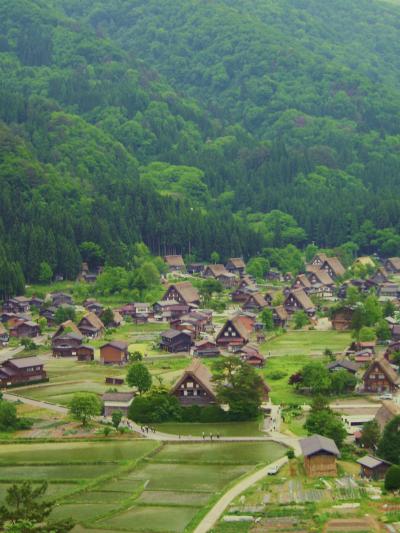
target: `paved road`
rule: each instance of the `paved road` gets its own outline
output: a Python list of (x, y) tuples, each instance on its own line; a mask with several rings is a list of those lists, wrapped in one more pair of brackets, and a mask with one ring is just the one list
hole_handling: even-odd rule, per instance
[(207, 533), (214, 525), (217, 522), (228, 506), (236, 497), (253, 485), (268, 475), (270, 469), (275, 466), (282, 467), (288, 460), (287, 456), (280, 459), (266, 466), (254, 473), (241, 480), (233, 487), (225, 493), (203, 519), (193, 532), (196, 533)]
[[(265, 442), (272, 441), (280, 443), (289, 447), (293, 448), (296, 455), (301, 453), (299, 443), (297, 438), (288, 436), (276, 431), (271, 431), (268, 436), (252, 437), (226, 437), (222, 436), (218, 440), (215, 436), (212, 442)], [(146, 438), (159, 441), (173, 441), (182, 442), (186, 441), (193, 442), (210, 442), (210, 438), (203, 439), (202, 437), (186, 435), (182, 436), (164, 433), (157, 431), (146, 431), (139, 425), (131, 421), (126, 420), (125, 423), (129, 428)], [(68, 414), (68, 409), (60, 405), (28, 398), (6, 392), (4, 392), (4, 399), (11, 401), (20, 401), (26, 404), (64, 414)], [(104, 420), (104, 417), (98, 417), (98, 421)]]
[[(262, 436), (251, 436), (231, 437), (221, 436), (218, 440), (214, 435), (213, 442), (268, 442), (272, 441), (277, 442), (294, 449), (295, 454), (298, 455), (302, 453), (297, 438), (288, 436), (276, 431), (271, 431), (268, 435)], [(210, 442), (211, 440), (208, 435), (204, 440), (201, 436), (181, 435), (169, 434), (156, 431), (154, 432), (150, 430), (147, 432), (139, 425), (131, 421), (127, 422), (127, 424), (131, 429), (147, 438), (159, 441), (174, 441), (183, 442), (187, 441), (192, 442)]]
[(380, 403), (367, 402), (361, 403), (340, 403), (332, 402), (329, 407), (336, 409), (345, 408), (349, 409), (368, 408), (380, 408), (382, 404)]
[(13, 394), (7, 393), (3, 394), (4, 399), (11, 401), (20, 401), (23, 403), (36, 407), (51, 410), (63, 414), (68, 414), (68, 409), (62, 406), (46, 402), (31, 399), (20, 396)]

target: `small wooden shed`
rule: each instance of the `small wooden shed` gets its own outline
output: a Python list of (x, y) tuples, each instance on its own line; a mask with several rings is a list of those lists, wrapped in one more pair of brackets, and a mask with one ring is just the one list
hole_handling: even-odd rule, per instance
[(356, 461), (361, 467), (360, 475), (365, 478), (377, 480), (385, 477), (386, 472), (391, 465), (391, 463), (382, 459), (373, 456), (367, 455)]
[(340, 453), (334, 440), (320, 435), (313, 435), (313, 436), (306, 438), (300, 440), (300, 445), (303, 453), (305, 470), (308, 477), (335, 476), (337, 475), (337, 466), (336, 461), (339, 456), (340, 458)]

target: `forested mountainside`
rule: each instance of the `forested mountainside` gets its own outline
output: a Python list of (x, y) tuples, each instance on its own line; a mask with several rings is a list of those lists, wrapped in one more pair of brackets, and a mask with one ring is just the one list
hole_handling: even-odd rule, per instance
[[(208, 160), (206, 138), (219, 135), (210, 120), (197, 104), (180, 96), (155, 72), (77, 19), (68, 17), (45, 1), (17, 0), (0, 6), (0, 186), (0, 232), (2, 272), (14, 272), (18, 261), (28, 280), (37, 280), (41, 261), (47, 261), (55, 272), (71, 278), (77, 274), (81, 261), (79, 245), (86, 241), (98, 243), (105, 252), (108, 264), (127, 264), (131, 244), (143, 240), (156, 253), (194, 250), (201, 257), (208, 257), (213, 250), (220, 249), (222, 255), (256, 253), (262, 241), (239, 220), (235, 220), (227, 207), (210, 208), (211, 198), (201, 170), (185, 165), (198, 159)], [(165, 191), (159, 186), (158, 175), (165, 180)], [(154, 161), (165, 162), (154, 166)]]
[(101, 245), (109, 264), (127, 265), (132, 244), (143, 240), (154, 253), (177, 252), (195, 254), (198, 259), (207, 259), (217, 249), (223, 259), (230, 255), (255, 255), (265, 246), (280, 247), (290, 243), (302, 246), (311, 241), (330, 248), (352, 240), (362, 252), (400, 253), (400, 39), (400, 7), (376, 0), (214, 0), (16, 0), (0, 4), (0, 255), (1, 271), (36, 281), (41, 261), (47, 261), (54, 271), (73, 278), (81, 262), (80, 245), (88, 241)]

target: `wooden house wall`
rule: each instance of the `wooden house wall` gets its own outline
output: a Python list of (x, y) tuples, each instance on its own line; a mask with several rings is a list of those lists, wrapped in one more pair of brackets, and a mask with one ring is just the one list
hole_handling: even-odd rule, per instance
[(337, 476), (336, 456), (329, 454), (324, 454), (320, 453), (322, 454), (317, 454), (304, 458), (304, 464), (307, 476), (311, 477), (332, 476)]

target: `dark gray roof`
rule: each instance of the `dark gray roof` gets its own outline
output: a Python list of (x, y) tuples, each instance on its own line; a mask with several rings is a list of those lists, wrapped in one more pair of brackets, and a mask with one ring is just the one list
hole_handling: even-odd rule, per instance
[(101, 349), (107, 346), (111, 346), (121, 350), (126, 350), (128, 347), (128, 343), (124, 341), (110, 341), (101, 346)]
[(357, 372), (359, 368), (358, 364), (351, 361), (345, 360), (341, 360), (343, 361), (334, 361), (327, 365), (327, 370), (332, 370), (337, 367), (340, 367), (355, 373)]
[(128, 403), (132, 400), (134, 396), (134, 392), (111, 392), (107, 393), (107, 392), (103, 394), (102, 398), (103, 402), (124, 402)]
[(357, 463), (368, 468), (374, 468), (381, 465), (381, 464), (385, 464), (389, 465), (392, 464), (382, 459), (367, 455), (357, 460)]
[(10, 363), (14, 366), (21, 369), (33, 366), (43, 365), (43, 364), (42, 360), (35, 356), (28, 356), (30, 357), (25, 357), (17, 358), (9, 360)]
[(24, 325), (27, 325), (31, 327), (39, 327), (38, 324), (32, 321), (26, 321), (25, 320)]
[(178, 330), (171, 329), (161, 333), (161, 337), (169, 338), (171, 339), (176, 337), (182, 334), (183, 333), (187, 334), (186, 332)]
[(326, 452), (336, 456), (340, 458), (340, 453), (334, 440), (320, 435), (313, 435), (313, 436), (306, 438), (300, 440), (300, 444), (303, 454), (305, 457), (313, 455), (319, 452)]
[(78, 334), (74, 332), (68, 332), (57, 337), (57, 340), (68, 339), (82, 340), (83, 339), (83, 335), (82, 334)]

